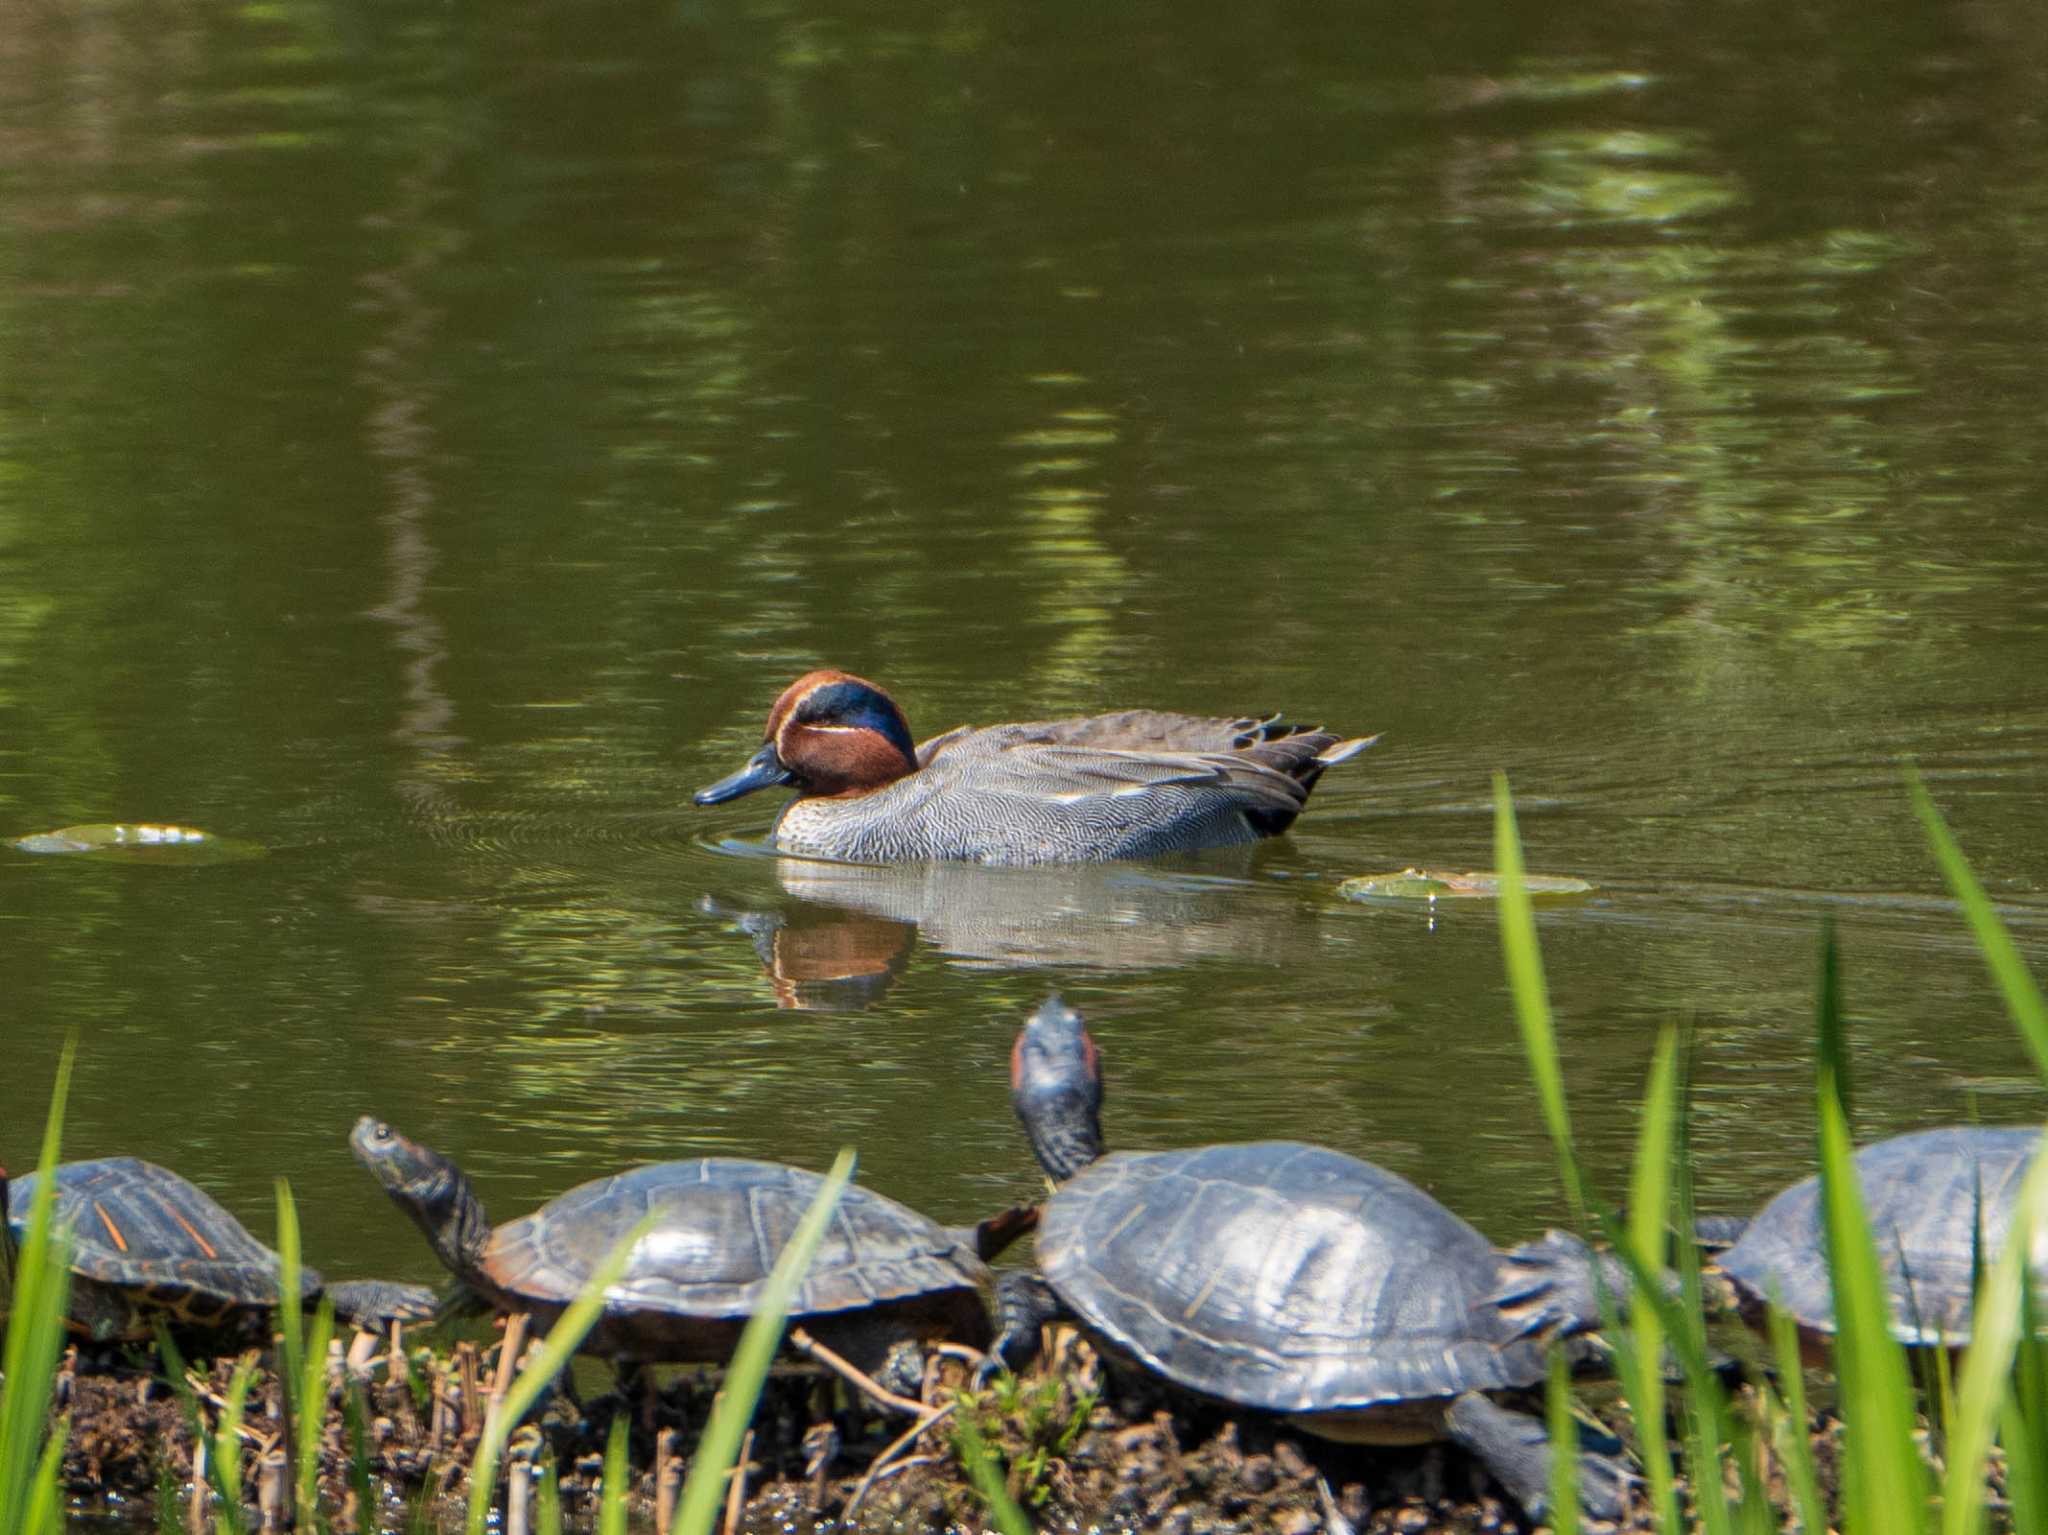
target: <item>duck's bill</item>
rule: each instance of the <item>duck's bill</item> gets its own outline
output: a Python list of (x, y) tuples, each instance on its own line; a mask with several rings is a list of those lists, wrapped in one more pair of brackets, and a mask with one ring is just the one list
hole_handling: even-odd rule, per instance
[(693, 797), (695, 804), (702, 806), (714, 805), (735, 799), (760, 789), (793, 783), (794, 775), (779, 761), (772, 743), (762, 747), (746, 765), (733, 774), (697, 792)]

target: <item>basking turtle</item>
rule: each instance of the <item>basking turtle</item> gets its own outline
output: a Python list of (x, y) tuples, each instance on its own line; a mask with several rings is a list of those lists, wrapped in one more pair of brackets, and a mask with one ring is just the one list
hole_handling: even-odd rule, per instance
[[(1115, 1358), (1135, 1361), (1184, 1391), (1285, 1417), (1324, 1438), (1403, 1445), (1448, 1439), (1471, 1451), (1524, 1507), (1540, 1517), (1548, 1492), (1549, 1445), (1540, 1421), (1497, 1404), (1490, 1395), (1536, 1387), (1546, 1379), (1548, 1335), (1557, 1334), (1574, 1363), (1590, 1355), (1590, 1340), (1568, 1336), (1597, 1324), (1597, 1316), (1524, 1305), (1518, 1253), (1506, 1254), (1420, 1189), (1379, 1167), (1322, 1146), (1278, 1141), (1104, 1155), (1098, 1117), (1102, 1093), (1097, 1051), (1079, 1016), (1051, 998), (1022, 1029), (1012, 1056), (1012, 1099), (1043, 1168), (1058, 1185), (1042, 1214), (1037, 1246), (1043, 1276), (1010, 1276), (999, 1289), (1003, 1329), (995, 1352), (1014, 1369), (1030, 1361), (1044, 1322), (1070, 1314)], [(1581, 1500), (1595, 1517), (1619, 1517), (1631, 1477), (1620, 1464), (1591, 1453), (1582, 1457)]]
[[(1853, 1161), (1883, 1271), (1893, 1335), (1906, 1345), (1962, 1347), (1973, 1333), (1973, 1275), (1995, 1260), (2008, 1238), (2022, 1181), (2040, 1136), (2035, 1130), (1950, 1127), (1907, 1134), (1863, 1147)], [(1771, 1302), (1788, 1312), (1810, 1346), (1831, 1344), (1836, 1328), (1817, 1178), (1808, 1178), (1782, 1191), (1750, 1222), (1715, 1220), (1703, 1233), (1731, 1243), (1716, 1262), (1744, 1314), (1754, 1319)], [(2048, 1233), (2036, 1233), (2031, 1261), (2037, 1280), (2048, 1276)]]
[[(281, 1258), (251, 1235), (233, 1215), (192, 1183), (160, 1166), (131, 1156), (62, 1163), (54, 1169), (53, 1222), (70, 1231), (72, 1282), (67, 1316), (72, 1326), (96, 1342), (148, 1339), (159, 1315), (175, 1328), (201, 1334), (225, 1334), (230, 1344), (266, 1339), (280, 1294)], [(324, 1292), (333, 1302), (338, 1316), (366, 1325), (432, 1317), (435, 1295), (423, 1286), (364, 1281), (329, 1285), (308, 1266), (301, 1271), (302, 1296), (310, 1308)], [(6, 1240), (11, 1247), (24, 1236), (38, 1177), (34, 1173), (10, 1183), (0, 1169), (0, 1203), (6, 1209)]]
[[(365, 1115), (350, 1136), (353, 1152), (424, 1232), (437, 1254), (464, 1286), (498, 1312), (529, 1312), (545, 1327), (572, 1301), (617, 1242), (651, 1211), (658, 1223), (637, 1245), (583, 1349), (622, 1362), (723, 1362), (730, 1354), (774, 1263), (824, 1181), (819, 1175), (783, 1164), (724, 1157), (662, 1162), (582, 1184), (520, 1220), (493, 1229), (467, 1177), (448, 1159)], [(999, 1217), (970, 1232), (949, 1230), (870, 1190), (848, 1186), (790, 1309), (790, 1320), (859, 1366), (878, 1367), (898, 1342), (943, 1337), (981, 1346), (990, 1332), (982, 1293), (990, 1278), (984, 1262), (1022, 1230), (1014, 1216)]]

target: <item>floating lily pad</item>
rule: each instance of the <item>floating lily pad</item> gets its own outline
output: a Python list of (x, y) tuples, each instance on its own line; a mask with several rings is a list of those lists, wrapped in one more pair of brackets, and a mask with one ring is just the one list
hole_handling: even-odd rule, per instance
[(194, 828), (159, 824), (94, 823), (71, 826), (18, 838), (11, 845), (22, 852), (184, 864), (224, 862), (263, 856), (264, 849), (252, 843), (221, 838)]
[[(1503, 878), (1494, 872), (1426, 870), (1411, 867), (1396, 873), (1355, 877), (1339, 884), (1339, 894), (1353, 900), (1394, 902), (1498, 899)], [(1577, 877), (1528, 874), (1524, 881), (1531, 897), (1538, 900), (1582, 897), (1598, 889), (1590, 882)]]

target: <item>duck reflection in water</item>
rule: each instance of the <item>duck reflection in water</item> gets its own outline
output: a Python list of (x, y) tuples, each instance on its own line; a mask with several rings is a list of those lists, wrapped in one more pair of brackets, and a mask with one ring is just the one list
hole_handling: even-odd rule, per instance
[(1048, 967), (1130, 972), (1216, 959), (1276, 965), (1308, 960), (1319, 942), (1316, 923), (1303, 913), (1301, 885), (1250, 878), (1251, 855), (1207, 854), (1194, 866), (1073, 865), (1001, 870), (956, 863), (874, 866), (785, 858), (774, 861), (783, 900), (764, 911), (757, 897), (729, 901), (706, 895), (699, 908), (732, 924), (753, 940), (779, 1007), (855, 1011), (880, 998), (907, 966), (918, 939), (955, 963), (987, 968)]

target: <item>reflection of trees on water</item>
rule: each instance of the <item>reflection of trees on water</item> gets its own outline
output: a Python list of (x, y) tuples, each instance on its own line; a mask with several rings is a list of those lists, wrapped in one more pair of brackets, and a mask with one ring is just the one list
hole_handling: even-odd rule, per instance
[(435, 222), (436, 211), (449, 198), (446, 182), (454, 156), (439, 135), (419, 135), (413, 162), (395, 181), (393, 202), (377, 219), (395, 233), (401, 255), (393, 265), (363, 275), (366, 309), (382, 323), (362, 351), (357, 379), (370, 398), (364, 432), (372, 455), (381, 467), (388, 502), (379, 519), (386, 530), (387, 585), (383, 599), (368, 614), (391, 629), (394, 643), (403, 656), (402, 713), (393, 736), (411, 749), (403, 790), (414, 801), (441, 797), (429, 763), (463, 743), (453, 729), (457, 706), (437, 682), (436, 671), (446, 657), (447, 633), (426, 604), (430, 577), (440, 562), (433, 539), (435, 437), (429, 410), (441, 387), (433, 361), (439, 310), (423, 292), (459, 255), (465, 242), (453, 227)]

